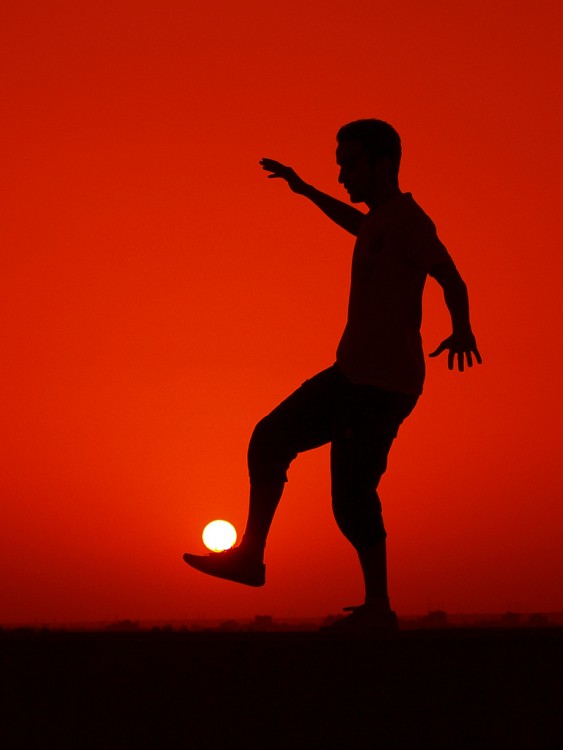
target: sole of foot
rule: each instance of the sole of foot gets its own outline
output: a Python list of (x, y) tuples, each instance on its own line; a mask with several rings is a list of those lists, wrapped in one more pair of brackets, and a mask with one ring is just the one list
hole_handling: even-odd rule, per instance
[(185, 552), (182, 559), (191, 567), (199, 571), (218, 578), (254, 587), (262, 587), (265, 583), (265, 565), (252, 559), (240, 552), (237, 547), (223, 552), (212, 553), (207, 555), (193, 555)]

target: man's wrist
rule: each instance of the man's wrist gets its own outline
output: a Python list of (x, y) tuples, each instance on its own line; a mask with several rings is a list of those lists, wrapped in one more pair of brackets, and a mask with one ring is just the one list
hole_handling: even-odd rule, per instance
[(452, 330), (453, 335), (460, 336), (472, 336), (473, 334), (471, 326), (469, 323), (464, 323), (462, 324), (454, 324)]
[(303, 183), (302, 189), (300, 190), (300, 194), (310, 199), (312, 199), (319, 191), (312, 185), (307, 183)]

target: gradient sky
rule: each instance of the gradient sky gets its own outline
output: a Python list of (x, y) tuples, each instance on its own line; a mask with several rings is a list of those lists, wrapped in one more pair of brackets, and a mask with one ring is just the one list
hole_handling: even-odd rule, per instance
[[(246, 516), (248, 439), (255, 423), (306, 378), (332, 363), (345, 320), (353, 239), (278, 181), (268, 181), (257, 163), (263, 155), (288, 163), (314, 185), (345, 200), (334, 161), (335, 133), (348, 120), (371, 116), (389, 120), (403, 136), (402, 184), (432, 217), (470, 289), (473, 325), (485, 364), (462, 375), (448, 372), (445, 357), (428, 362), (425, 394), (395, 443), (381, 491), (388, 534), (391, 601), (401, 615), (442, 608), (451, 612), (563, 610), (560, 327), (562, 322), (561, 115), (561, 4), (554, 1), (404, 1), (313, 2), (142, 0), (20, 0), (1, 9), (3, 189), (1, 302), (2, 320), (0, 494), (0, 623), (223, 617), (324, 615), (360, 601), (363, 591), (355, 554), (337, 529), (330, 510), (328, 448), (304, 455), (295, 462), (267, 547), (268, 584), (259, 591), (212, 579), (186, 568), (181, 553), (204, 551), (200, 531), (213, 518), (228, 518), (241, 532)], [(430, 279), (425, 294), (424, 342), (428, 353), (451, 331), (438, 286)]]

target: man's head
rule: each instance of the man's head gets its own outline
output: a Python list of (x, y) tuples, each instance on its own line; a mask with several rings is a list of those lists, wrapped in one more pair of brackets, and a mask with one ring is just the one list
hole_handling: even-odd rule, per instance
[(343, 184), (350, 196), (351, 202), (365, 202), (369, 203), (374, 194), (398, 187), (398, 175), (401, 156), (401, 142), (398, 133), (386, 122), (375, 119), (361, 119), (344, 125), (337, 133), (337, 149), (336, 153), (337, 163), (340, 167), (339, 182)]

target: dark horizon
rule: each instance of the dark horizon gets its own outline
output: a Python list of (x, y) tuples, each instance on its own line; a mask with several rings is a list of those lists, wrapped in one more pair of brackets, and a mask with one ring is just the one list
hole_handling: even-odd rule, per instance
[(299, 750), (374, 745), (393, 750), (505, 750), (559, 750), (563, 737), (561, 722), (563, 628), (486, 630), (446, 628), (429, 631), (407, 631), (392, 640), (322, 633), (214, 633), (136, 632), (0, 634), (3, 721), (0, 726), (0, 741), (7, 750), (32, 747), (107, 748), (144, 747), (185, 747), (219, 750), (237, 743), (249, 750)]

